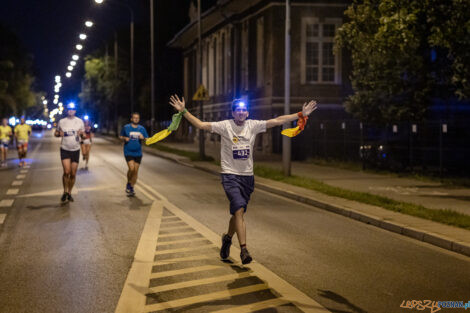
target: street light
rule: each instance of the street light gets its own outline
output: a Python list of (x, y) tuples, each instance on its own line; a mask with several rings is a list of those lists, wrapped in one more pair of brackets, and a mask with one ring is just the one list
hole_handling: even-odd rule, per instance
[(70, 64), (72, 66), (74, 66), (78, 63), (75, 61), (71, 61)]
[(103, 0), (95, 0), (96, 3), (99, 4), (103, 3)]
[(76, 47), (77, 50), (82, 50), (83, 48), (83, 46), (81, 44), (77, 44)]
[(68, 71), (72, 71), (73, 70), (73, 66), (69, 66), (67, 67)]
[(55, 75), (55, 82), (60, 82), (61, 78), (58, 74), (56, 77)]
[(85, 40), (87, 37), (87, 35), (82, 33), (82, 34), (79, 35), (79, 37), (81, 40)]
[(67, 78), (70, 78), (72, 76), (71, 72), (67, 72), (66, 75)]
[(85, 22), (85, 26), (89, 28), (93, 26), (93, 22), (88, 20), (88, 21)]
[(73, 60), (77, 61), (79, 58), (79, 56), (77, 55), (73, 55), (72, 58)]

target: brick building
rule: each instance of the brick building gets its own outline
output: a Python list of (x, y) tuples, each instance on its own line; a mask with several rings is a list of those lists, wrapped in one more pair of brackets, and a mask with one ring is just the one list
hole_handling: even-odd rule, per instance
[[(250, 109), (250, 118), (259, 119), (267, 119), (282, 114), (284, 103), (284, 55), (285, 5), (284, 1), (249, 0), (219, 0), (216, 5), (202, 13), (202, 82), (209, 92), (210, 100), (204, 102), (204, 121), (214, 121), (231, 117), (230, 104), (233, 98), (247, 97)], [(345, 20), (344, 11), (350, 2), (346, 0), (292, 1), (291, 18), (291, 112), (297, 112), (306, 100), (315, 99), (320, 105), (316, 115), (325, 118), (342, 118), (345, 114), (342, 103), (346, 95), (351, 92), (348, 76), (350, 63), (344, 53), (333, 54), (334, 36), (337, 29)], [(182, 49), (184, 90), (185, 99), (191, 99), (198, 86), (196, 68), (198, 36), (197, 24), (192, 7), (191, 22), (168, 43), (169, 47)], [(268, 154), (280, 152), (281, 138), (279, 127), (259, 136), (256, 146), (259, 154)], [(187, 126), (178, 136), (197, 141), (194, 130)], [(219, 145), (219, 140), (216, 135), (206, 134), (206, 145)], [(293, 144), (293, 150), (297, 145), (302, 144), (302, 140), (295, 140)], [(194, 104), (189, 101), (188, 107), (193, 107), (192, 112), (197, 113)]]

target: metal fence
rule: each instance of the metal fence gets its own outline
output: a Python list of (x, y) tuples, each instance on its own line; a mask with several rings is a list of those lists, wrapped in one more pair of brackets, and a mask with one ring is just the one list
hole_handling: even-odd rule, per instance
[[(304, 160), (311, 157), (316, 158), (333, 159), (346, 161), (363, 162), (364, 166), (378, 167), (396, 171), (421, 170), (429, 172), (460, 174), (470, 176), (470, 121), (466, 120), (454, 121), (431, 121), (416, 123), (398, 123), (379, 127), (364, 124), (356, 120), (319, 120), (311, 119), (303, 133), (293, 140), (293, 159)], [(281, 144), (281, 138), (276, 134), (273, 138), (273, 145), (275, 152), (279, 152)], [(276, 131), (272, 134), (280, 133)]]

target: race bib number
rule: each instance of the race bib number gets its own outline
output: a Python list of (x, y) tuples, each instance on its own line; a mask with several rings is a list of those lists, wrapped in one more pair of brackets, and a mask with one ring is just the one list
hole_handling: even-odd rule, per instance
[(129, 137), (132, 140), (138, 140), (140, 136), (140, 132), (130, 132)]
[(249, 158), (250, 154), (250, 145), (233, 145), (232, 147), (233, 155), (233, 159), (243, 160), (247, 160)]

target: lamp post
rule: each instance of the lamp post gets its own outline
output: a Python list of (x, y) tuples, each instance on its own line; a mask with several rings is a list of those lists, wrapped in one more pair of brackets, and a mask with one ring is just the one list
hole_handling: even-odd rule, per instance
[[(286, 115), (290, 114), (290, 38), (291, 34), (290, 15), (290, 11), (291, 7), (290, 0), (286, 0), (286, 6), (285, 29), (285, 89), (284, 110), (284, 114)], [(289, 137), (283, 136), (282, 144), (283, 152), (282, 156), (283, 162), (283, 172), (285, 176), (290, 176), (291, 170), (291, 142)], [(289, 128), (291, 126), (288, 124), (284, 124), (283, 129)]]
[(155, 113), (155, 67), (154, 44), (154, 0), (150, 0), (150, 28), (151, 56), (151, 111), (151, 131), (152, 135), (154, 133)]

